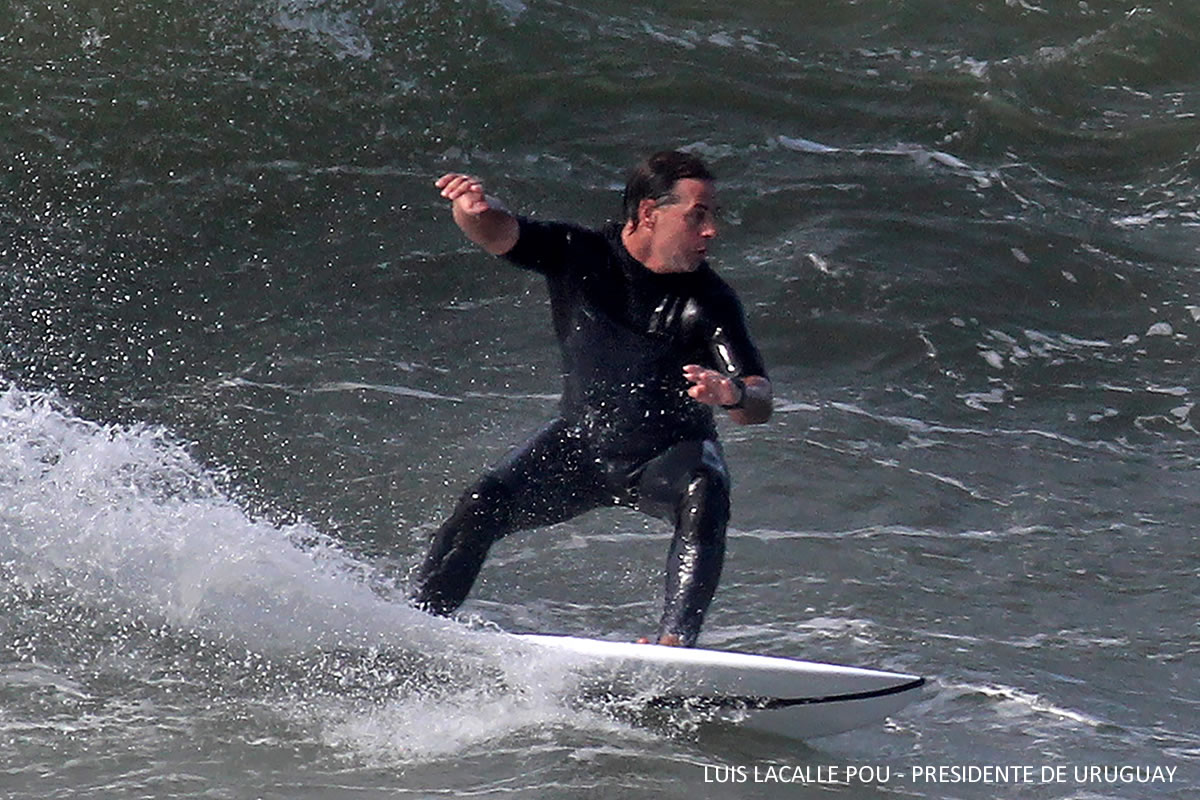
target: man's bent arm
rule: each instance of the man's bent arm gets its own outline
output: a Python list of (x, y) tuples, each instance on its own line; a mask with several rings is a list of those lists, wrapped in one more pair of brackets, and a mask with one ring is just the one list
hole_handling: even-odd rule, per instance
[(492, 255), (503, 255), (514, 247), (519, 237), (519, 224), (516, 218), (504, 208), (498, 200), (485, 194), (484, 187), (478, 179), (459, 173), (451, 173), (441, 177), (435, 184), (441, 191), (442, 196), (452, 201), (453, 219), (470, 241), (478, 245)]

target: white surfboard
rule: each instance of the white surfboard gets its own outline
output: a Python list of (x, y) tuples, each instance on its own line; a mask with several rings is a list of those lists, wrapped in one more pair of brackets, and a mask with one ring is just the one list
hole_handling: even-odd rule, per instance
[(517, 634), (520, 640), (564, 655), (588, 691), (616, 698), (632, 698), (643, 708), (682, 709), (756, 729), (799, 739), (819, 738), (880, 722), (918, 697), (925, 680), (920, 676), (768, 656), (701, 649), (606, 641), (561, 635)]

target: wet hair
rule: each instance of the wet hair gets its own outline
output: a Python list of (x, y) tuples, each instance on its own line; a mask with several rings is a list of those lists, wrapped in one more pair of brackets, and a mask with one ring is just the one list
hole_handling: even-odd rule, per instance
[(714, 175), (699, 157), (680, 151), (661, 151), (648, 157), (630, 173), (623, 196), (624, 219), (636, 227), (638, 223), (638, 209), (643, 199), (662, 201), (670, 198), (677, 181), (685, 179), (715, 181)]

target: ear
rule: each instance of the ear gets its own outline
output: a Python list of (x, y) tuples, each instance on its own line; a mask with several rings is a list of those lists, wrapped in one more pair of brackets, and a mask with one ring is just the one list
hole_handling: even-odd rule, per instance
[(649, 198), (645, 198), (640, 201), (638, 208), (638, 221), (639, 225), (644, 225), (649, 228), (653, 228), (653, 213), (657, 207), (656, 201)]

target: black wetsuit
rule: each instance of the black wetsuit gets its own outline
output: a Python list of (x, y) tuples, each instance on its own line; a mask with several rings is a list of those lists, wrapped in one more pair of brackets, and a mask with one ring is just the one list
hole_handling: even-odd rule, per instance
[(696, 363), (732, 376), (767, 375), (758, 351), (749, 336), (740, 303), (731, 289), (705, 263), (695, 272), (659, 275), (634, 260), (621, 242), (619, 224), (599, 232), (567, 224), (521, 220), (517, 244), (504, 258), (547, 277), (554, 329), (563, 353), (565, 379), (559, 417), (506, 457), (464, 494), (452, 516), (437, 532), (416, 581), (413, 602), (435, 613), (449, 614), (464, 601), (492, 544), (511, 532), (559, 522), (601, 505), (627, 505), (672, 522), (677, 530), (668, 556), (666, 598), (659, 634), (674, 634), (693, 645), (721, 574), (729, 509), (729, 480), (710, 407), (689, 398), (682, 367)]

